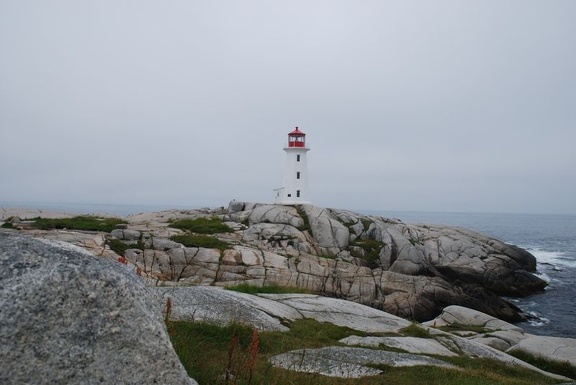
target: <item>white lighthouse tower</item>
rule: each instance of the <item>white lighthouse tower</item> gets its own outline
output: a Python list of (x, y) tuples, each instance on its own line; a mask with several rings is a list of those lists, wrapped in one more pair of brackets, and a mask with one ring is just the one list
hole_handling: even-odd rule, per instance
[(288, 141), (287, 146), (283, 149), (286, 153), (286, 162), (283, 187), (274, 190), (275, 203), (280, 204), (310, 204), (308, 177), (307, 160), (306, 155), (309, 150), (305, 141), (306, 134), (302, 132), (296, 126), (295, 130), (288, 134)]

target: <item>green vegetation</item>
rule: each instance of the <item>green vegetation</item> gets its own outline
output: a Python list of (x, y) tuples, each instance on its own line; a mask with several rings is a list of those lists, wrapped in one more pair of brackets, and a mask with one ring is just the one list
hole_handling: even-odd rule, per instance
[(4, 222), (0, 227), (9, 229), (13, 229), (14, 227), (12, 223), (10, 222)]
[[(339, 345), (338, 341), (348, 336), (364, 334), (350, 329), (309, 319), (304, 319), (289, 323), (290, 332), (258, 332), (243, 325), (233, 325), (222, 327), (200, 322), (167, 322), (169, 333), (174, 347), (189, 375), (198, 381), (200, 385), (225, 384), (329, 385), (370, 385), (385, 384), (408, 385), (506, 385), (555, 384), (559, 382), (524, 368), (508, 366), (500, 362), (487, 359), (460, 357), (437, 357), (458, 367), (458, 369), (419, 366), (415, 367), (403, 367), (375, 366), (384, 371), (381, 375), (356, 379), (343, 379), (327, 377), (316, 374), (294, 372), (272, 367), (268, 362), (269, 358), (274, 355), (297, 349), (309, 349)], [(412, 330), (418, 326), (410, 326), (406, 330), (411, 333), (416, 333)]]
[(558, 361), (550, 360), (540, 357), (534, 355), (523, 351), (516, 351), (509, 353), (509, 354), (517, 358), (541, 369), (545, 371), (554, 373), (562, 375), (571, 378), (576, 379), (576, 367), (572, 365), (567, 361)]
[(118, 254), (118, 255), (123, 256), (125, 255), (126, 250), (131, 249), (137, 249), (144, 250), (144, 246), (143, 242), (140, 241), (134, 244), (129, 244), (121, 240), (117, 239), (109, 239), (105, 242), (110, 248), (112, 250)]
[(180, 235), (175, 235), (170, 237), (170, 240), (183, 244), (186, 247), (190, 247), (213, 248), (218, 249), (222, 251), (231, 248), (231, 245), (214, 237), (206, 235), (198, 235), (182, 234)]
[(50, 230), (51, 229), (67, 229), (72, 230), (95, 231), (110, 232), (115, 229), (118, 224), (127, 223), (123, 220), (118, 218), (103, 218), (92, 216), (77, 216), (70, 218), (61, 218), (57, 219), (49, 218), (36, 218), (32, 219), (31, 226), (38, 229)]
[(370, 219), (366, 218), (362, 218), (361, 221), (365, 232), (366, 231), (367, 231), (373, 223), (374, 222)]
[(367, 261), (370, 267), (377, 267), (380, 253), (381, 249), (387, 245), (382, 242), (371, 239), (358, 239), (350, 245), (353, 246), (360, 247), (364, 252), (363, 254), (351, 252), (352, 256), (363, 259)]
[(302, 231), (306, 231), (307, 230), (311, 232), (311, 228), (310, 224), (309, 219), (305, 211), (302, 207), (303, 206), (295, 206), (296, 209), (299, 216), (303, 219), (304, 225), (299, 227), (298, 230)]
[(456, 323), (451, 324), (447, 325), (437, 328), (450, 333), (457, 332), (468, 332), (471, 334), (480, 334), (492, 331), (494, 331), (493, 329), (489, 329), (484, 326), (480, 325), (464, 325)]
[(414, 323), (412, 323), (412, 324), (406, 327), (401, 329), (400, 331), (403, 335), (408, 336), (420, 338), (432, 338), (432, 337), (428, 331), (422, 327), (418, 326), (418, 324)]
[(169, 227), (177, 228), (182, 230), (200, 234), (213, 234), (230, 232), (234, 231), (230, 227), (223, 223), (222, 220), (216, 217), (211, 218), (203, 217), (202, 218), (178, 220), (170, 224)]
[(259, 286), (247, 284), (240, 284), (238, 285), (232, 286), (225, 288), (228, 290), (252, 294), (264, 293), (267, 294), (276, 294), (299, 293), (309, 294), (312, 291), (304, 289), (292, 287), (285, 287), (277, 285), (273, 285)]

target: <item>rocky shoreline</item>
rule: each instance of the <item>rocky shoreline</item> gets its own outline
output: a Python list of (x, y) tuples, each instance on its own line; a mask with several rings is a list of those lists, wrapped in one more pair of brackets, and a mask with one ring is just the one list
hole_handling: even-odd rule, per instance
[[(310, 359), (303, 360), (300, 351), (289, 351), (269, 359), (272, 365), (331, 376), (358, 377), (374, 374), (373, 365), (414, 362), (418, 365), (450, 365), (427, 356), (460, 355), (489, 358), (529, 369), (564, 382), (570, 379), (541, 371), (507, 354), (517, 350), (576, 365), (576, 339), (533, 336), (511, 323), (522, 319), (522, 311), (499, 296), (527, 295), (543, 289), (546, 284), (534, 275), (536, 260), (530, 253), (492, 238), (462, 228), (407, 224), (395, 219), (367, 216), (344, 210), (325, 209), (312, 206), (287, 206), (232, 202), (227, 208), (168, 211), (130, 215), (112, 232), (34, 229), (28, 219), (38, 217), (65, 218), (70, 214), (0, 208), (0, 224), (8, 222), (10, 229), (0, 229), (0, 261), (2, 269), (2, 343), (12, 348), (1, 350), (3, 383), (11, 383), (30, 374), (25, 365), (10, 365), (21, 359), (33, 361), (40, 342), (61, 366), (69, 366), (67, 374), (74, 378), (79, 356), (87, 369), (99, 373), (111, 364), (108, 359), (94, 365), (86, 363), (97, 357), (92, 343), (97, 345), (102, 338), (90, 339), (94, 329), (73, 323), (89, 321), (104, 338), (106, 345), (98, 347), (107, 358), (128, 343), (136, 356), (148, 350), (148, 341), (132, 342), (130, 335), (124, 340), (124, 325), (130, 325), (128, 333), (153, 334), (166, 347), (167, 335), (158, 324), (167, 297), (173, 305), (170, 315), (174, 320), (222, 324), (240, 322), (261, 330), (286, 330), (285, 324), (304, 317), (356, 329), (362, 334), (339, 342), (346, 345), (305, 351)], [(218, 248), (184, 246), (174, 238), (191, 232), (173, 226), (176, 221), (202, 218), (224, 224), (229, 230), (209, 235), (220, 242)], [(283, 286), (308, 290), (311, 294), (250, 295), (221, 289), (238, 284)], [(177, 383), (195, 383), (179, 370), (169, 375), (158, 368), (149, 371), (133, 367), (123, 375), (155, 376), (181, 376)], [(429, 336), (425, 338), (410, 337), (401, 331), (416, 319)], [(386, 346), (406, 352), (394, 354), (377, 350), (369, 357), (365, 347)], [(146, 310), (144, 314), (123, 315), (117, 310), (135, 307)], [(111, 239), (127, 246), (122, 256), (110, 247)], [(63, 322), (73, 338), (66, 344), (61, 341)], [(169, 348), (161, 365), (176, 366)], [(134, 329), (134, 320), (144, 321), (149, 329), (140, 331)], [(347, 367), (345, 373), (324, 372), (326, 367)], [(441, 328), (456, 324), (461, 331), (450, 333)], [(104, 287), (121, 288), (121, 298)], [(381, 333), (396, 333), (397, 337), (383, 337)], [(120, 360), (127, 366), (133, 356)], [(48, 370), (47, 379), (57, 376)], [(80, 353), (75, 345), (86, 346)], [(21, 319), (23, 313), (30, 315), (30, 319)], [(33, 333), (22, 341), (23, 333)]]
[[(523, 311), (501, 297), (526, 296), (543, 290), (547, 283), (535, 275), (536, 260), (528, 251), (464, 228), (408, 224), (396, 219), (362, 215), (345, 210), (327, 209), (309, 205), (295, 206), (272, 205), (232, 201), (228, 208), (193, 210), (173, 210), (132, 215), (125, 218), (127, 224), (109, 234), (88, 234), (71, 231), (49, 231), (27, 230), (36, 236), (72, 242), (96, 254), (113, 258), (123, 257), (149, 278), (174, 285), (185, 284), (228, 286), (244, 283), (260, 286), (273, 284), (306, 289), (327, 296), (355, 301), (406, 318), (422, 321), (433, 319), (448, 305), (466, 306), (510, 322), (517, 322), (524, 319)], [(204, 247), (187, 247), (169, 238), (186, 232), (169, 226), (176, 219), (216, 218), (229, 226), (232, 231), (212, 235), (229, 246), (222, 250)], [(36, 216), (63, 217), (63, 213), (9, 211), (4, 209), (2, 217), (30, 218)], [(127, 250), (121, 257), (107, 247), (108, 239), (115, 239), (127, 243), (144, 245)]]

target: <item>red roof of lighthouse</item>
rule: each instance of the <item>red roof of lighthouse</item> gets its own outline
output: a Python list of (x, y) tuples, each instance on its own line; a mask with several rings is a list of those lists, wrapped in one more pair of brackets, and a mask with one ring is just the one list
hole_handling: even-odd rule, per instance
[(300, 131), (299, 130), (297, 126), (294, 131), (291, 132), (287, 135), (292, 136), (305, 136), (306, 134)]

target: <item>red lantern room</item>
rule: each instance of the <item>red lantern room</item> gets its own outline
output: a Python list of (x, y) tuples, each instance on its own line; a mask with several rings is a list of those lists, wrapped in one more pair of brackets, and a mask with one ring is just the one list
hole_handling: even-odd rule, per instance
[(297, 126), (294, 131), (290, 132), (288, 135), (288, 147), (291, 148), (296, 147), (301, 148), (305, 147), (305, 136), (306, 134), (300, 131), (299, 130)]

